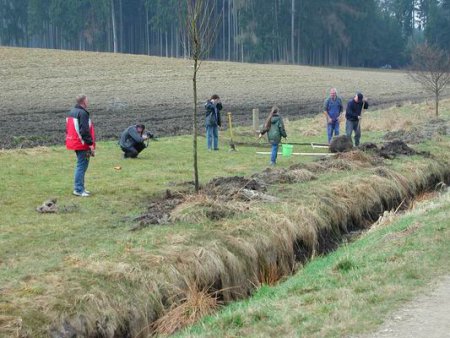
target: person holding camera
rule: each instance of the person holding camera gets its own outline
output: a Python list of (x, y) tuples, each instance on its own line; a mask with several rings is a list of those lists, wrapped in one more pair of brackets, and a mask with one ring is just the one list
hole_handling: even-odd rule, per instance
[(95, 156), (95, 137), (94, 126), (90, 118), (90, 114), (87, 110), (88, 104), (88, 99), (86, 95), (81, 94), (76, 97), (76, 104), (70, 111), (66, 119), (66, 148), (69, 150), (74, 150), (77, 157), (77, 162), (74, 175), (74, 187), (73, 194), (77, 196), (86, 197), (90, 196), (90, 192), (85, 189), (85, 174), (88, 168), (90, 157)]
[(214, 94), (205, 104), (206, 111), (205, 116), (206, 135), (208, 151), (215, 150), (215, 151), (219, 150), (218, 145), (218, 130), (221, 125), (221, 118), (220, 111), (223, 109), (222, 104), (218, 95)]
[(148, 146), (143, 142), (149, 138), (153, 138), (152, 134), (148, 132), (144, 134), (145, 126), (146, 125), (140, 124), (130, 126), (123, 131), (120, 137), (119, 144), (121, 148), (124, 153), (124, 158), (136, 158), (141, 151)]

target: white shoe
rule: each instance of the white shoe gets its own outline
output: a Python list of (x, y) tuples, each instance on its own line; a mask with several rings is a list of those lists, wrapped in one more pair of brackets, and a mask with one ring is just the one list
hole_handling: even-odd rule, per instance
[(91, 194), (91, 192), (86, 190), (84, 190), (84, 194), (85, 193), (89, 195)]
[(73, 193), (73, 195), (83, 197), (88, 197), (90, 196), (86, 191), (82, 192), (81, 193), (74, 190)]

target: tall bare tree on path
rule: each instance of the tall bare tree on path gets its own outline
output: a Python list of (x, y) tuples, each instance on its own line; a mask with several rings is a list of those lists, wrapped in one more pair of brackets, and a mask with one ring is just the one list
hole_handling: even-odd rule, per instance
[(421, 84), (426, 91), (434, 95), (435, 99), (435, 113), (436, 117), (439, 116), (439, 100), (442, 93), (450, 82), (450, 55), (436, 47), (427, 44), (423, 44), (416, 47), (412, 54), (412, 63), (409, 75), (413, 80)]
[(193, 113), (192, 117), (193, 127), (192, 133), (193, 137), (193, 153), (194, 175), (195, 190), (199, 192), (198, 158), (197, 154), (198, 142), (197, 143), (198, 133), (197, 80), (197, 75), (202, 61), (208, 54), (214, 43), (216, 37), (216, 33), (220, 20), (220, 14), (217, 14), (215, 8), (215, 1), (203, 0), (185, 0), (186, 7), (184, 14), (181, 14), (185, 29), (186, 31), (181, 35), (189, 40), (183, 45), (188, 45), (190, 58), (193, 60), (193, 75), (192, 79), (193, 89)]

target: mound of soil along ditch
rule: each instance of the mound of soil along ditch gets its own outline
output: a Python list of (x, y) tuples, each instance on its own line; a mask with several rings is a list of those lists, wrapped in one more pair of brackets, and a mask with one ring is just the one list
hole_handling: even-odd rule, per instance
[(430, 152), (419, 152), (411, 148), (402, 140), (397, 139), (393, 141), (386, 143), (379, 148), (376, 144), (372, 143), (365, 143), (359, 146), (358, 148), (363, 151), (367, 152), (369, 151), (383, 158), (389, 159), (393, 159), (400, 155), (410, 156), (415, 155), (420, 155), (428, 157), (430, 156)]
[[(268, 168), (260, 173), (255, 174), (248, 178), (239, 176), (214, 178), (201, 189), (201, 194), (211, 199), (220, 201), (220, 203), (214, 203), (206, 202), (203, 206), (208, 208), (206, 215), (210, 220), (217, 220), (231, 214), (222, 210), (221, 203), (232, 201), (237, 201), (248, 202), (257, 200), (267, 202), (278, 202), (276, 197), (266, 194), (267, 186), (275, 184), (304, 182), (318, 178), (313, 173), (306, 169), (292, 167), (288, 169), (281, 168), (277, 169)], [(165, 194), (162, 198), (157, 198), (149, 203), (147, 212), (133, 220), (137, 223), (130, 228), (131, 232), (152, 225), (168, 225), (172, 220), (171, 214), (173, 210), (183, 203), (189, 200), (189, 192), (180, 193), (167, 190)]]
[[(199, 194), (181, 194), (169, 192), (158, 201), (152, 201), (147, 218), (155, 217), (169, 222), (175, 217), (189, 216), (189, 209), (193, 209), (195, 214), (203, 207), (217, 210), (216, 216), (206, 217), (215, 220), (213, 240), (209, 240), (204, 243), (161, 248), (158, 254), (165, 258), (139, 267), (139, 274), (123, 281), (118, 278), (117, 283), (137, 283), (140, 287), (124, 301), (114, 294), (108, 295), (92, 291), (82, 308), (82, 312), (61, 315), (61, 319), (51, 325), (50, 333), (51, 337), (145, 337), (157, 334), (169, 334), (193, 320), (192, 314), (198, 314), (194, 319), (199, 319), (201, 311), (192, 306), (199, 298), (206, 299), (212, 307), (250, 296), (259, 284), (270, 283), (290, 274), (314, 255), (328, 252), (340, 244), (346, 233), (370, 227), (384, 212), (406, 205), (417, 195), (425, 191), (433, 190), (440, 182), (450, 184), (450, 165), (432, 158), (416, 167), (405, 166), (400, 173), (383, 164), (383, 159), (372, 151), (368, 152), (357, 150), (307, 164), (296, 164), (287, 169), (269, 169), (248, 177), (216, 178), (205, 185)], [(363, 170), (368, 174), (355, 181), (353, 175), (343, 175), (341, 179), (323, 187), (317, 191), (308, 191), (308, 205), (300, 199), (272, 196), (278, 200), (276, 211), (267, 210), (264, 203), (270, 203), (259, 195), (267, 195), (269, 184), (292, 184), (318, 178), (331, 170), (335, 171), (352, 170)], [(389, 146), (394, 153), (414, 154), (399, 143)], [(239, 218), (222, 220), (220, 215), (231, 215), (242, 212)], [(249, 190), (258, 198), (250, 199), (240, 193)]]
[[(366, 152), (370, 152), (384, 158), (392, 159), (399, 155), (404, 155), (409, 156), (417, 154), (425, 155), (429, 155), (428, 153), (418, 152), (411, 148), (402, 140), (396, 137), (393, 141), (387, 142), (379, 148), (375, 143), (364, 143), (356, 148), (360, 150)], [(329, 149), (331, 153), (343, 153), (352, 151), (354, 149), (351, 138), (350, 138), (345, 135), (334, 137), (331, 143)]]

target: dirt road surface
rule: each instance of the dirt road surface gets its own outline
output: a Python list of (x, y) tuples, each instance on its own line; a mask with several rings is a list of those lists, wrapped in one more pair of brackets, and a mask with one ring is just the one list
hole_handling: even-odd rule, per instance
[(386, 322), (381, 326), (377, 332), (361, 336), (358, 338), (370, 338), (374, 337), (393, 338), (404, 338), (408, 337), (421, 338), (443, 338), (450, 337), (450, 274), (430, 286), (430, 292), (417, 298), (402, 308), (392, 314)]

